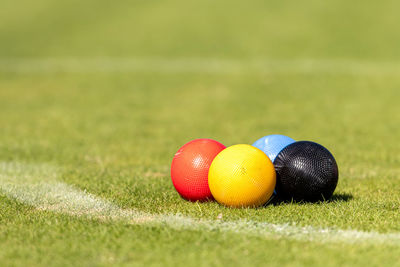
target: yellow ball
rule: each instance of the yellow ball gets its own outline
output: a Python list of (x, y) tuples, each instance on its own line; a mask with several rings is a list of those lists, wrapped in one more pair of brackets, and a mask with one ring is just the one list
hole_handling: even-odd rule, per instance
[(236, 207), (256, 207), (264, 204), (269, 200), (273, 193), (276, 183), (276, 175), (274, 167), (271, 161), (266, 154), (257, 148), (250, 145), (242, 144), (229, 147), (222, 151), (216, 156), (211, 165), (209, 171), (208, 181), (211, 192), (213, 196), (218, 202), (227, 206)]

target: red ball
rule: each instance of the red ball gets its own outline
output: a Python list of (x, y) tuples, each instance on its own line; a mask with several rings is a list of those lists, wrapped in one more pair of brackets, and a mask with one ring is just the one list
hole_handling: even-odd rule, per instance
[(197, 139), (187, 143), (178, 150), (173, 159), (171, 167), (171, 176), (173, 184), (178, 193), (184, 198), (191, 201), (203, 201), (212, 198), (208, 183), (208, 173), (211, 163), (218, 153), (225, 149), (224, 145), (212, 139)]

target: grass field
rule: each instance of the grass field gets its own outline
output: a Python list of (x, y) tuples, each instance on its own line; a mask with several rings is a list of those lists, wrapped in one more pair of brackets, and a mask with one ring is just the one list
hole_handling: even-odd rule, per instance
[[(0, 12), (0, 260), (3, 266), (115, 265), (140, 266), (261, 266), (393, 266), (399, 263), (400, 243), (400, 90), (400, 44), (398, 2), (299, 1), (120, 1), (18, 1), (4, 0)], [(335, 155), (340, 171), (339, 184), (332, 200), (324, 203), (278, 203), (257, 209), (230, 209), (214, 203), (193, 203), (182, 200), (172, 186), (169, 170), (173, 154), (185, 143), (194, 138), (214, 138), (227, 146), (240, 143), (252, 143), (262, 136), (274, 133), (285, 134), (297, 140), (312, 140), (323, 144)]]

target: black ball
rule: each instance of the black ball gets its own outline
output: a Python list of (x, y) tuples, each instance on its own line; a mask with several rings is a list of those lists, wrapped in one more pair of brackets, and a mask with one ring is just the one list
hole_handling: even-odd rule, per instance
[(316, 143), (308, 141), (300, 141), (291, 144), (284, 148), (278, 155), (274, 161), (274, 165), (277, 173), (277, 180), (276, 191), (278, 196), (284, 200), (307, 201), (311, 202), (329, 199), (332, 195), (338, 183), (338, 166), (332, 154), (324, 147)]

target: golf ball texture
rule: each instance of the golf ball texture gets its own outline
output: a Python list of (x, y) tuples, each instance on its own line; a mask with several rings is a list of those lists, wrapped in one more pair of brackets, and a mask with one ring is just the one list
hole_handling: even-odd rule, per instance
[(263, 151), (270, 159), (273, 162), (281, 150), (287, 146), (295, 142), (295, 140), (289, 137), (282, 135), (269, 135), (261, 138), (254, 142), (253, 145), (254, 146)]
[(171, 178), (174, 186), (178, 193), (184, 198), (191, 201), (203, 201), (212, 198), (208, 183), (208, 176), (209, 168), (216, 155), (226, 148), (223, 144), (211, 139), (197, 139), (192, 141), (191, 141), (180, 148), (176, 153), (173, 159), (171, 167)]
[(282, 150), (274, 161), (275, 168), (277, 173), (277, 188), (276, 186), (277, 195), (284, 199), (300, 201), (316, 201), (329, 199), (332, 195), (337, 185), (339, 172), (337, 164), (332, 154), (324, 147), (316, 143), (308, 141), (300, 141), (289, 145)]
[(227, 148), (218, 154), (215, 158), (210, 167), (208, 179), (210, 189), (213, 196), (219, 203), (232, 207), (256, 207), (264, 204), (269, 200), (273, 193), (276, 182), (276, 175), (274, 167), (270, 159), (260, 150), (250, 145), (242, 144), (238, 144)]

